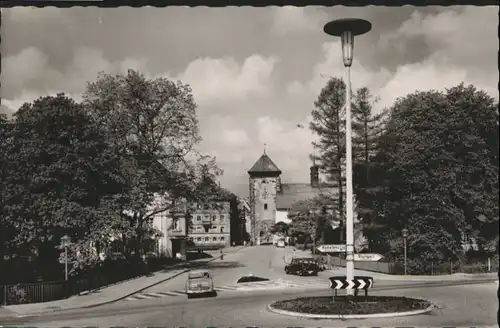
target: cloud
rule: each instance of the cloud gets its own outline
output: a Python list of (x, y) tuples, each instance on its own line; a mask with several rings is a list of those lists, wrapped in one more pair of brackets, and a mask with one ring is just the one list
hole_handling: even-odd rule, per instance
[(199, 150), (215, 155), (224, 172), (221, 185), (248, 194), (248, 176), (246, 172), (260, 156), (266, 142), (268, 154), (282, 170), (284, 179), (293, 182), (308, 182), (312, 135), (308, 127), (313, 103), (330, 76), (345, 77), (339, 41), (322, 33), (323, 24), (330, 19), (345, 17), (361, 17), (373, 22), (372, 32), (356, 38), (351, 76), (353, 89), (366, 86), (381, 99), (375, 110), (391, 105), (396, 98), (418, 90), (441, 89), (463, 82), (472, 83), (497, 97), (498, 65), (497, 14), (493, 7), (405, 7), (397, 8), (372, 7), (357, 8), (340, 6), (334, 8), (310, 7), (226, 8), (222, 9), (194, 8), (118, 8), (112, 11), (97, 8), (39, 9), (25, 8), (5, 9), (2, 24), (2, 111), (15, 111), (22, 103), (42, 96), (65, 92), (78, 100), (87, 82), (94, 80), (100, 70), (113, 74), (135, 68), (149, 77), (169, 77), (191, 85), (198, 110), (202, 143)]
[(273, 8), (273, 18), (272, 32), (280, 36), (297, 33), (307, 33), (313, 31), (320, 31), (326, 17), (327, 17), (326, 13), (320, 11), (313, 7), (308, 8), (304, 7), (282, 6), (284, 7)]
[[(308, 171), (307, 169), (310, 164), (309, 155), (313, 152), (312, 143), (314, 136), (308, 128), (311, 117), (309, 116), (299, 122), (295, 122), (266, 116), (257, 118), (256, 124), (257, 138), (261, 145), (266, 144), (267, 151), (281, 170), (284, 172), (284, 177), (294, 180), (303, 181), (307, 181)], [(259, 157), (255, 156), (255, 160)], [(303, 126), (303, 128), (298, 126), (299, 125)]]
[(54, 7), (46, 7), (42, 9), (33, 7), (17, 7), (15, 8), (9, 9), (9, 15), (12, 20), (19, 22), (24, 22), (29, 23), (37, 20), (41, 21), (46, 20), (51, 20), (64, 18), (64, 16), (61, 16), (62, 9)]
[(176, 78), (192, 86), (196, 101), (206, 105), (212, 102), (231, 101), (240, 100), (246, 97), (263, 95), (273, 92), (273, 82), (272, 77), (275, 67), (279, 60), (275, 57), (266, 57), (256, 54), (246, 58), (241, 65), (232, 58), (200, 58), (193, 61), (188, 65), (184, 72), (174, 78)]
[[(381, 37), (380, 46), (399, 45), (398, 47), (407, 48), (412, 38), (423, 37), (433, 50), (426, 58), (414, 63), (404, 63), (400, 65), (392, 72), (382, 66), (377, 69), (367, 68), (359, 58), (355, 40), (354, 60), (351, 70), (351, 78), (353, 90), (366, 85), (380, 100), (374, 107), (375, 113), (385, 107), (390, 107), (398, 97), (404, 96), (417, 90), (424, 91), (432, 89), (441, 90), (454, 86), (462, 82), (473, 84), (479, 88), (489, 92), (491, 96), (498, 98), (497, 86), (498, 72), (490, 70), (496, 64), (497, 46), (490, 42), (484, 43), (482, 36), (493, 39), (495, 32), (491, 24), (484, 23), (484, 15), (495, 15), (486, 12), (486, 8), (481, 12), (475, 9), (466, 9), (463, 13), (447, 12), (425, 16), (416, 12), (396, 30)], [(287, 91), (290, 96), (314, 100), (329, 77), (336, 77), (345, 78), (345, 69), (342, 62), (341, 45), (339, 41), (322, 43), (324, 58), (313, 67), (311, 78), (306, 82), (294, 81), (287, 84)], [(466, 22), (467, 28), (460, 28)], [(462, 30), (466, 33), (456, 33)]]

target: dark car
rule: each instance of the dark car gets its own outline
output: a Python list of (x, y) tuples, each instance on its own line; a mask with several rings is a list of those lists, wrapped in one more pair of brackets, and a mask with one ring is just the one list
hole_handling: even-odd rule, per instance
[(285, 270), (286, 274), (294, 274), (302, 276), (309, 275), (318, 275), (318, 272), (322, 270), (315, 259), (311, 258), (296, 258), (292, 259), (291, 263), (285, 266)]

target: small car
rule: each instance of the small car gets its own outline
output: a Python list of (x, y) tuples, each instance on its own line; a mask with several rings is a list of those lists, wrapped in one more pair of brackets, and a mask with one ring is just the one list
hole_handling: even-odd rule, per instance
[(276, 247), (280, 248), (284, 248), (285, 246), (285, 241), (283, 240), (279, 240), (276, 245)]
[(291, 263), (285, 266), (285, 274), (294, 274), (302, 276), (309, 275), (318, 275), (318, 272), (322, 270), (314, 258), (293, 258)]
[(216, 292), (214, 288), (213, 278), (210, 272), (206, 270), (199, 270), (195, 271), (189, 272), (188, 277), (186, 283), (186, 294), (188, 298), (192, 298), (193, 296), (197, 296), (206, 295), (215, 296)]

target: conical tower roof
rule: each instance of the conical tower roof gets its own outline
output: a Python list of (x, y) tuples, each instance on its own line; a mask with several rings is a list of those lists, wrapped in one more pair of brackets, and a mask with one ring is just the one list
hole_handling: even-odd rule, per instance
[(248, 172), (251, 175), (273, 175), (277, 176), (281, 174), (282, 172), (266, 153), (264, 153), (257, 161)]

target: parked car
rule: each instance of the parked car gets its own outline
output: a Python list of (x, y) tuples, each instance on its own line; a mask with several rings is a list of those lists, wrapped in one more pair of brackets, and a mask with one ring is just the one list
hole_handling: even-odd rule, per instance
[(285, 240), (283, 239), (279, 240), (278, 239), (276, 246), (276, 247), (281, 248), (285, 248)]
[(316, 260), (312, 258), (296, 258), (292, 259), (291, 263), (285, 266), (285, 274), (294, 274), (302, 276), (309, 275), (318, 275), (318, 272), (323, 270), (318, 264)]
[(210, 272), (206, 270), (196, 270), (198, 271), (193, 271), (188, 274), (188, 278), (186, 282), (186, 294), (188, 298), (192, 298), (194, 296), (208, 295), (215, 296), (216, 294), (214, 287), (213, 278)]

